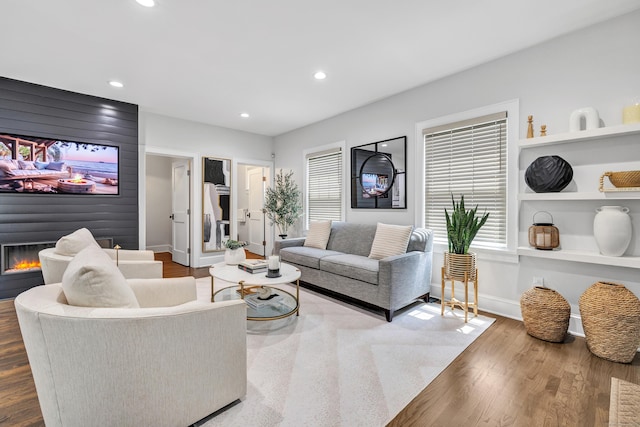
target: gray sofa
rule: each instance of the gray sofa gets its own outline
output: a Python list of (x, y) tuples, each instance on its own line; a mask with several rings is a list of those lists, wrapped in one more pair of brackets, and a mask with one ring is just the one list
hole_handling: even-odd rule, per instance
[(275, 242), (275, 252), (279, 254), (282, 261), (296, 266), (301, 272), (301, 281), (313, 288), (319, 288), (383, 309), (388, 322), (392, 321), (394, 312), (420, 298), (428, 302), (431, 280), (432, 264), (433, 234), (431, 230), (422, 228), (414, 228), (405, 254), (385, 258), (378, 260), (368, 258), (374, 239), (377, 225), (340, 222), (333, 222), (326, 250), (303, 246), (305, 238), (288, 239)]

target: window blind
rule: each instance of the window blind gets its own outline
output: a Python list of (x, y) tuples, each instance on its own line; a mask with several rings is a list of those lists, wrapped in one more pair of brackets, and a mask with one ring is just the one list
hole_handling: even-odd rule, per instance
[(467, 210), (478, 205), (478, 215), (482, 215), (485, 211), (490, 213), (489, 219), (474, 238), (474, 245), (481, 245), (493, 247), (506, 247), (507, 211), (506, 194), (507, 154), (506, 146), (507, 136), (507, 121), (506, 112), (422, 130), (425, 148), (425, 226), (434, 230), (437, 241), (447, 241), (445, 207), (450, 213), (452, 209), (451, 194), (458, 201), (463, 194)]
[(342, 216), (342, 149), (337, 149), (332, 151), (312, 154), (307, 157), (307, 221), (326, 220), (341, 220)]

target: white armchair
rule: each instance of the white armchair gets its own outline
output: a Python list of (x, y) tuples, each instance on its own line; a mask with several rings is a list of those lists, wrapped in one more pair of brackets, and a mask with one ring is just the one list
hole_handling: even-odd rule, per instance
[(106, 308), (69, 306), (60, 283), (35, 287), (24, 292), (15, 299), (16, 310), (44, 419), (46, 426), (184, 426), (192, 424), (245, 395), (247, 386), (246, 335), (246, 306), (242, 300), (211, 303), (196, 300), (195, 278), (189, 277), (174, 279), (127, 279), (141, 308)]
[[(126, 278), (162, 278), (162, 270), (163, 266), (162, 261), (155, 261), (153, 251), (147, 250), (128, 250), (120, 249), (118, 252), (118, 268)], [(49, 248), (39, 251), (39, 257), (45, 284), (60, 283), (64, 272), (73, 258), (73, 256), (57, 253), (55, 248)], [(116, 263), (116, 251), (113, 249), (103, 249), (110, 257)]]
[[(45, 284), (60, 283), (64, 273), (74, 256), (86, 247), (100, 248), (98, 244), (90, 231), (85, 228), (81, 228), (71, 233), (61, 237), (56, 243), (55, 248), (48, 248), (38, 252)], [(102, 249), (118, 267), (126, 278), (162, 278), (162, 261), (155, 261), (154, 252), (147, 250)]]

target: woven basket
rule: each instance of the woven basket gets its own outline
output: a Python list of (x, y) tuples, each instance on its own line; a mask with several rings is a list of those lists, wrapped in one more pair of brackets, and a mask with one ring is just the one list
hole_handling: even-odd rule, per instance
[(471, 252), (467, 254), (457, 254), (448, 252), (444, 252), (444, 257), (445, 275), (447, 279), (455, 279), (463, 282), (466, 271), (468, 280), (474, 281), (476, 277), (476, 254)]
[(622, 187), (640, 187), (640, 171), (621, 171), (619, 172), (605, 172), (601, 177), (601, 184), (605, 176), (608, 177), (612, 185), (619, 188)]
[(616, 362), (629, 363), (633, 360), (640, 344), (640, 300), (624, 286), (620, 284), (601, 282), (597, 282), (588, 288), (581, 296), (579, 300), (579, 306), (588, 349), (594, 354), (602, 358)]
[(570, 305), (563, 296), (554, 290), (542, 287), (533, 287), (522, 294), (520, 301), (521, 310), (526, 331), (530, 335), (545, 341), (556, 342), (560, 342), (564, 341), (568, 329), (571, 310)]

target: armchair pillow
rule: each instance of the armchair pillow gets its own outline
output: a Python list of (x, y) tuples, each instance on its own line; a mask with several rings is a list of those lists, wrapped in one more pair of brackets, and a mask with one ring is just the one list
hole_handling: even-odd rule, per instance
[(311, 247), (320, 249), (325, 250), (330, 236), (331, 228), (331, 220), (325, 221), (312, 221), (309, 226), (309, 230), (305, 239), (304, 244), (305, 247)]
[(406, 253), (407, 248), (413, 229), (411, 225), (407, 226), (393, 225), (378, 223), (374, 239), (369, 256), (370, 258), (379, 260), (390, 256), (399, 255)]
[(139, 308), (139, 304), (133, 291), (120, 271), (107, 254), (99, 247), (90, 245), (79, 252), (70, 262), (62, 277), (62, 288), (69, 304), (77, 306), (90, 307), (106, 307)]
[(81, 228), (70, 234), (62, 237), (56, 242), (55, 248), (55, 252), (61, 255), (74, 256), (80, 252), (83, 249), (89, 246), (100, 247), (89, 230), (85, 228)]

